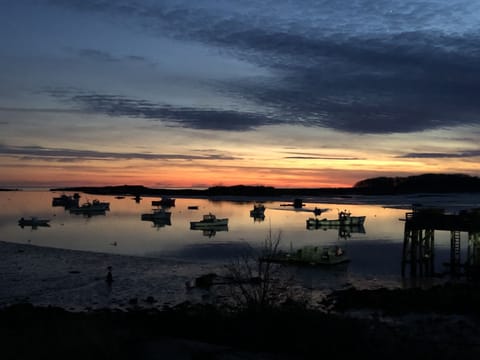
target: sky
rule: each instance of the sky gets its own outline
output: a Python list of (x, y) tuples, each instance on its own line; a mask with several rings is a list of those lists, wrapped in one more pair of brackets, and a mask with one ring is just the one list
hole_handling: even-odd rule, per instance
[(350, 187), (362, 179), (381, 176), (407, 176), (428, 173), (462, 173), (480, 177), (480, 1), (462, 0), (161, 0), (0, 0), (0, 187), (40, 187), (138, 184), (158, 188), (200, 188), (241, 184), (283, 187)]

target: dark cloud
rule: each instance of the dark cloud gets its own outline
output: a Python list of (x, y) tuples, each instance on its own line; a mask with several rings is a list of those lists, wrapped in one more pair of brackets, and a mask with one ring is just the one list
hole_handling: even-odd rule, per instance
[(232, 160), (238, 159), (232, 156), (218, 154), (214, 153), (201, 155), (165, 154), (139, 153), (126, 153), (104, 152), (88, 150), (70, 149), (49, 148), (38, 146), (9, 146), (0, 144), (0, 156), (16, 156), (23, 160), (34, 159), (41, 159), (49, 161), (66, 162), (70, 162), (82, 160), (109, 160), (113, 159), (124, 160), (140, 159), (147, 160)]
[[(219, 91), (269, 107), (274, 110), (267, 120), (263, 115), (228, 111), (165, 107), (119, 101), (116, 109), (99, 98), (79, 99), (100, 111), (152, 118), (168, 118), (183, 126), (197, 128), (231, 130), (245, 130), (286, 121), (307, 126), (326, 127), (353, 133), (381, 133), (410, 132), (462, 125), (480, 125), (480, 101), (480, 51), (478, 47), (478, 31), (460, 23), (458, 19), (468, 19), (472, 10), (468, 2), (458, 0), (446, 3), (427, 1), (376, 1), (374, 6), (371, 1), (358, 1), (346, 7), (341, 2), (323, 1), (306, 1), (295, 3), (296, 7), (283, 1), (258, 4), (251, 1), (195, 4), (176, 1), (152, 2), (124, 1), (120, 3), (95, 0), (87, 1), (71, 0), (67, 2), (51, 1), (55, 4), (73, 7), (80, 10), (134, 18), (147, 32), (182, 40), (195, 41), (215, 47), (226, 54), (254, 63), (272, 71), (277, 77), (271, 81), (226, 82), (218, 85)], [(90, 56), (109, 58), (107, 54), (92, 52)]]
[(262, 126), (274, 124), (281, 122), (260, 114), (227, 110), (205, 109), (179, 107), (157, 104), (144, 100), (138, 100), (116, 95), (102, 94), (87, 94), (73, 95), (69, 90), (62, 94), (61, 91), (56, 90), (52, 95), (71, 103), (87, 112), (96, 112), (106, 114), (113, 116), (124, 116), (139, 117), (152, 120), (164, 121), (174, 126), (186, 127), (205, 130), (244, 131), (253, 129)]
[(467, 151), (454, 153), (410, 153), (399, 156), (397, 157), (400, 158), (461, 158), (480, 157), (480, 150), (475, 150), (471, 151)]
[[(255, 84), (227, 85), (232, 89), (238, 86), (238, 93), (257, 101), (281, 109), (285, 117), (308, 126), (324, 126), (347, 132), (374, 133), (409, 132), (467, 124), (474, 125), (480, 124), (480, 106), (476, 94), (480, 93), (480, 56), (475, 52), (476, 46), (470, 38), (447, 38), (435, 34), (415, 33), (394, 38), (366, 39), (351, 38), (336, 43), (336, 39), (303, 42), (290, 39), (291, 35), (276, 34), (275, 37), (282, 39), (284, 54), (277, 51), (273, 65), (284, 70), (284, 81), (279, 85), (259, 87)], [(466, 49), (453, 54), (446, 50), (451, 43), (462, 44)], [(298, 61), (293, 63), (287, 58), (295, 53)]]

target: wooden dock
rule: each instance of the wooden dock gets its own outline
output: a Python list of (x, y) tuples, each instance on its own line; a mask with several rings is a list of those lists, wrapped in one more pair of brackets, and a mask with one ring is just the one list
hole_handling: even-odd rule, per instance
[[(402, 260), (402, 276), (404, 276), (409, 265), (411, 276), (435, 276), (435, 231), (450, 231), (450, 261), (444, 264), (449, 268), (449, 273), (453, 275), (470, 275), (480, 273), (480, 209), (473, 209), (461, 211), (457, 214), (446, 214), (442, 209), (433, 208), (427, 209), (416, 210), (406, 213), (405, 221), (404, 238)], [(461, 233), (467, 233), (468, 238), (467, 247), (467, 259), (462, 262), (461, 255)]]

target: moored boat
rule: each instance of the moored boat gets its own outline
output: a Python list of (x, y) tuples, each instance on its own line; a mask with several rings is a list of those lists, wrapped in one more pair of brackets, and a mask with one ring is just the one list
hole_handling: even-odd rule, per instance
[(54, 207), (58, 206), (62, 206), (66, 208), (74, 207), (78, 207), (80, 195), (77, 193), (73, 194), (75, 195), (67, 195), (63, 194), (59, 197), (54, 197), (52, 200), (52, 206)]
[(209, 214), (203, 215), (203, 219), (199, 221), (192, 221), (191, 220), (190, 225), (192, 229), (205, 228), (220, 227), (224, 227), (228, 225), (228, 218), (216, 218), (215, 214), (209, 213)]
[(273, 255), (268, 255), (260, 258), (261, 261), (279, 263), (314, 266), (327, 265), (335, 265), (351, 261), (346, 254), (345, 250), (338, 246), (305, 246), (295, 251), (286, 252), (280, 251)]
[(148, 221), (156, 221), (158, 222), (163, 220), (166, 221), (170, 221), (171, 216), (171, 212), (165, 211), (165, 209), (161, 208), (157, 209), (154, 209), (152, 213), (147, 213), (141, 214), (141, 220)]
[(363, 225), (365, 220), (366, 216), (351, 216), (351, 213), (346, 211), (340, 211), (337, 219), (331, 219), (323, 218), (325, 219), (311, 218), (307, 219), (306, 222), (307, 228), (313, 227), (318, 228), (316, 227), (337, 226), (359, 226)]
[(110, 210), (109, 206), (111, 205), (107, 202), (101, 202), (97, 199), (94, 199), (92, 202), (88, 201), (85, 203), (77, 207), (73, 207), (69, 209), (71, 213), (84, 214), (101, 213), (105, 213), (105, 211)]
[(264, 205), (262, 204), (254, 204), (253, 208), (254, 209), (250, 210), (250, 216), (256, 218), (260, 217), (264, 217), (265, 209), (266, 209)]
[(167, 197), (163, 197), (159, 200), (154, 200), (151, 202), (152, 206), (157, 206), (170, 207), (174, 207), (175, 205), (175, 199)]

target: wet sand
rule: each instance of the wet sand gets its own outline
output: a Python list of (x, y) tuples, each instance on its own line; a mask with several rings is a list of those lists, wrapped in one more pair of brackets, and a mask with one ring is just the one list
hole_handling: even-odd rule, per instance
[[(106, 254), (43, 247), (26, 244), (17, 244), (0, 241), (0, 253), (2, 257), (0, 264), (0, 306), (26, 302), (36, 305), (45, 306), (52, 305), (75, 311), (100, 308), (125, 309), (133, 305), (160, 308), (166, 305), (174, 305), (184, 301), (201, 301), (205, 293), (186, 289), (185, 283), (200, 274), (217, 271), (220, 269), (208, 265), (151, 258)], [(111, 286), (105, 282), (109, 266), (112, 266), (113, 282)]]
[[(287, 306), (276, 311), (224, 313), (204, 303), (206, 292), (199, 289), (189, 290), (184, 286), (193, 276), (219, 270), (208, 266), (154, 258), (144, 258), (49, 248), (0, 241), (0, 273), (0, 337), (5, 345), (1, 354), (6, 359), (40, 358), (59, 359), (130, 359), (308, 359), (324, 357), (365, 356), (375, 358), (406, 359), (476, 359), (480, 357), (480, 317), (476, 305), (466, 312), (462, 301), (478, 295), (480, 291), (476, 286), (463, 297), (452, 297), (452, 292), (458, 294), (461, 289), (444, 287), (420, 299), (418, 291), (409, 293), (381, 292), (348, 292), (333, 302), (329, 313)], [(437, 298), (447, 299), (442, 310), (428, 307), (428, 302)], [(110, 286), (105, 281), (108, 266), (112, 266), (114, 283)], [(426, 302), (427, 306), (415, 306), (421, 300)], [(389, 312), (384, 312), (387, 302)]]

